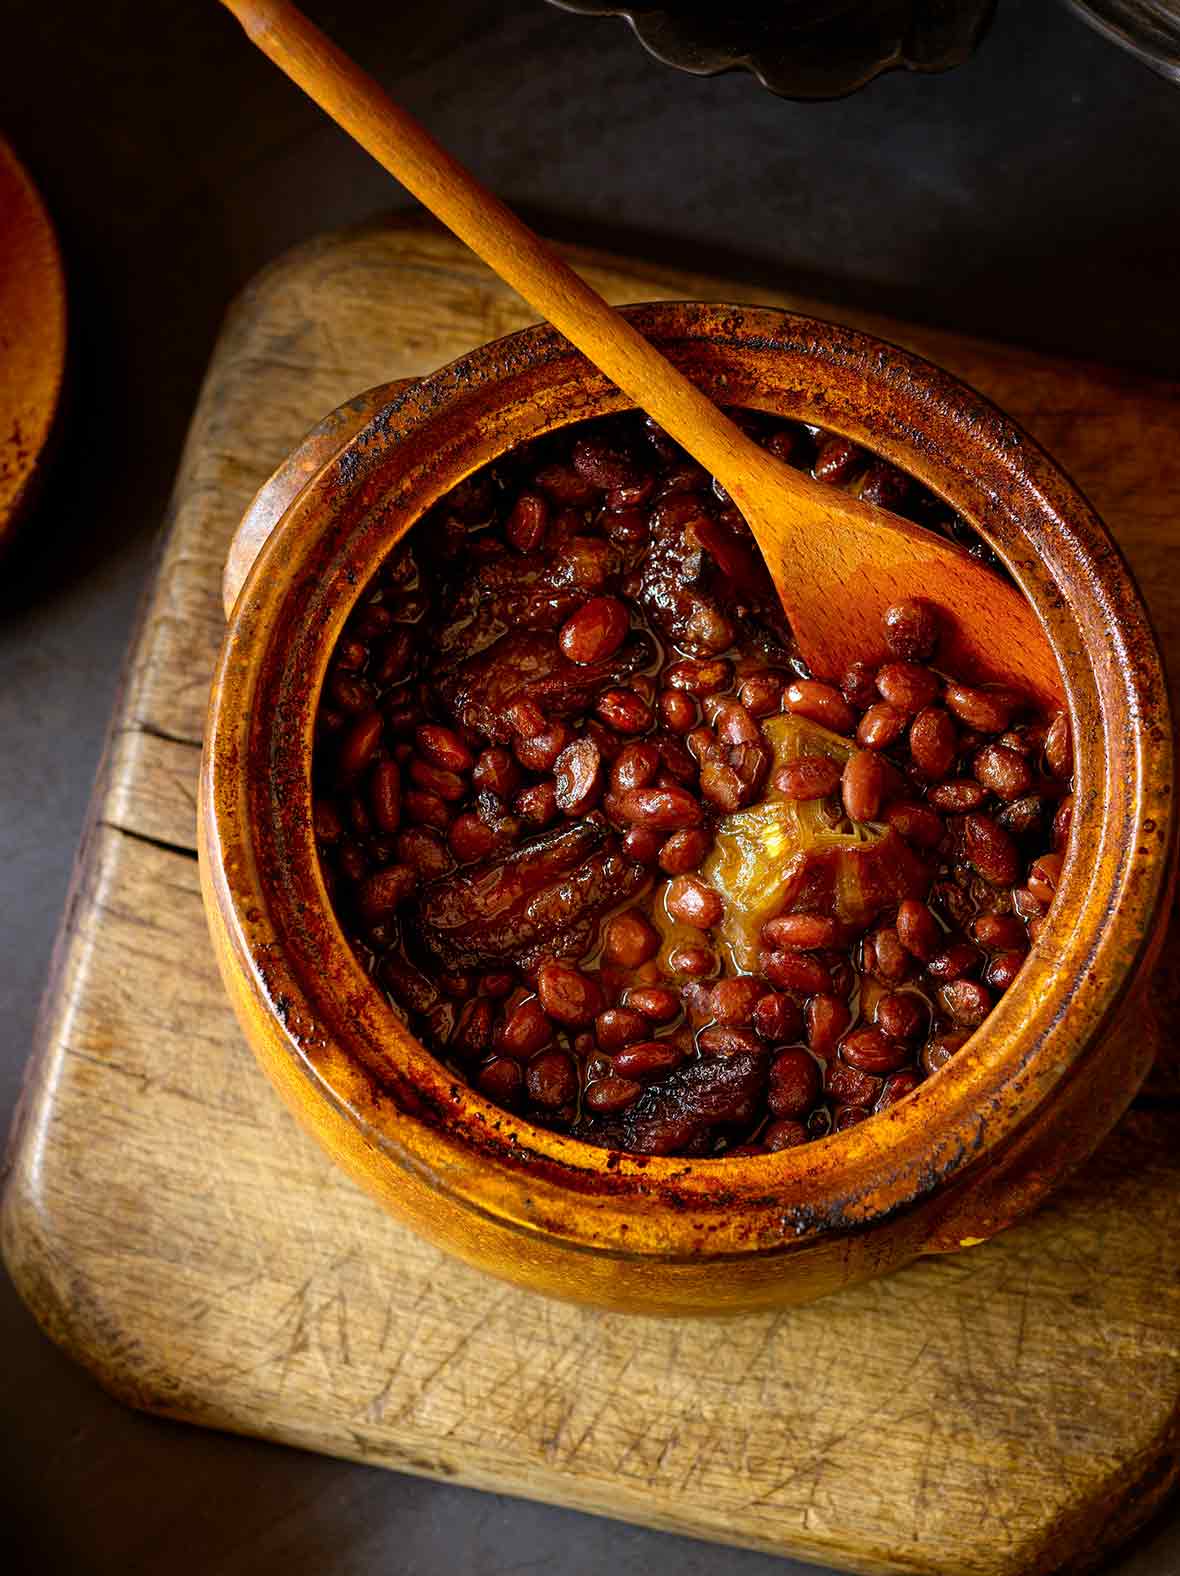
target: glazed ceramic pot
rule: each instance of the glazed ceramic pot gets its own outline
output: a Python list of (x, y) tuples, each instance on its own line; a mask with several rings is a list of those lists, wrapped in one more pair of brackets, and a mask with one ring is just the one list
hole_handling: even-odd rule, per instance
[(540, 1292), (637, 1312), (716, 1313), (807, 1301), (930, 1252), (973, 1246), (1024, 1214), (1090, 1152), (1127, 1106), (1152, 1061), (1154, 1041), (1141, 994), (1166, 908), (1173, 866), (1172, 733), (1159, 653), (1130, 571), (1091, 509), (1039, 448), (980, 396), (922, 360), (860, 333), (773, 310), (663, 303), (631, 309), (633, 321), (714, 398), (833, 428), (895, 463), (947, 501), (991, 542), (1036, 608), (1059, 663), (1077, 742), (1073, 831), (1058, 899), (1020, 976), (964, 1050), (904, 1100), (857, 1127), (780, 1154), (707, 1161), (622, 1155), (535, 1127), (484, 1100), (417, 1042), (353, 956), (327, 900), (311, 829), (310, 752), (317, 701), (337, 636), (392, 543), (459, 480), (521, 442), (566, 423), (626, 409), (626, 399), (551, 329), (537, 327), (487, 346), (415, 384), (375, 391), (337, 413), (277, 472), (249, 512), (227, 566), (228, 629), (212, 692), (201, 782), (201, 872), (207, 913), (225, 985), (256, 1057), (290, 1106), (333, 1156), (397, 1217), (472, 1264)]

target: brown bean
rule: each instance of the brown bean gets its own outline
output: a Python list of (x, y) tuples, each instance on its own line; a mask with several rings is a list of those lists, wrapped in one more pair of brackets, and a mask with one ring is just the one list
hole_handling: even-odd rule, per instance
[(911, 970), (910, 955), (902, 945), (896, 928), (886, 926), (873, 931), (864, 942), (862, 957), (864, 969), (886, 983), (899, 984), (905, 980)]
[(755, 1007), (765, 993), (765, 987), (760, 981), (748, 976), (724, 979), (713, 985), (709, 1001), (711, 1012), (718, 1023), (728, 1025), (744, 1024), (750, 1022)]
[(967, 1041), (971, 1035), (967, 1030), (956, 1030), (937, 1035), (924, 1048), (921, 1054), (921, 1061), (924, 1071), (928, 1074), (934, 1073), (947, 1063)]
[(457, 816), (448, 831), (448, 842), (455, 859), (461, 864), (486, 859), (497, 850), (500, 841), (494, 829), (481, 820), (479, 816), (470, 812), (464, 812)]
[(1010, 691), (982, 689), (955, 683), (948, 683), (945, 694), (945, 701), (950, 710), (970, 727), (985, 733), (1002, 733), (1008, 726), (1013, 709), (1013, 697)]
[(409, 775), (416, 788), (435, 794), (448, 803), (456, 803), (465, 797), (468, 787), (457, 774), (440, 768), (414, 755), (409, 762)]
[(895, 1104), (915, 1089), (920, 1081), (919, 1074), (910, 1068), (891, 1074), (886, 1080), (882, 1092), (875, 1109), (882, 1111)]
[(916, 599), (906, 599), (887, 608), (883, 615), (883, 630), (886, 645), (895, 657), (909, 661), (925, 661), (932, 656), (938, 641), (939, 633), (938, 615), (931, 605)]
[(669, 835), (659, 848), (658, 862), (661, 869), (670, 876), (679, 876), (696, 870), (711, 848), (711, 837), (703, 828), (687, 828)]
[(837, 919), (817, 914), (794, 913), (782, 915), (763, 924), (761, 935), (764, 944), (772, 949), (806, 951), (837, 947), (843, 939), (843, 928)]
[(615, 597), (599, 596), (590, 599), (571, 615), (559, 631), (558, 644), (564, 656), (571, 662), (586, 665), (604, 661), (615, 653), (626, 639), (630, 626), (630, 619), (626, 606)]
[(978, 751), (973, 760), (974, 775), (984, 786), (1005, 801), (1016, 800), (1027, 794), (1033, 783), (1033, 776), (1025, 756), (1002, 744), (990, 744)]
[(812, 1056), (799, 1046), (780, 1051), (769, 1068), (767, 1104), (771, 1114), (775, 1118), (795, 1118), (805, 1115), (819, 1098), (822, 1080), (818, 1066)]
[(407, 865), (393, 864), (366, 877), (360, 889), (359, 902), (366, 920), (371, 924), (389, 918), (413, 892), (418, 882), (417, 873)]
[(982, 913), (975, 918), (972, 925), (972, 932), (977, 942), (990, 950), (1016, 951), (1028, 951), (1027, 931), (1022, 921), (1013, 915), (990, 913)]
[(353, 716), (369, 712), (373, 707), (374, 696), (372, 687), (367, 681), (346, 672), (337, 671), (333, 673), (329, 683), (329, 692), (337, 709)]
[(820, 439), (813, 468), (814, 478), (829, 485), (840, 486), (850, 480), (864, 467), (866, 460), (865, 452), (849, 439), (837, 434), (826, 434)]
[(772, 780), (773, 786), (787, 797), (799, 801), (809, 801), (830, 796), (835, 792), (841, 781), (841, 769), (834, 760), (826, 756), (816, 755), (798, 757), (777, 769)]
[(1055, 715), (1046, 735), (1044, 743), (1045, 766), (1052, 775), (1060, 779), (1067, 779), (1071, 776), (1073, 767), (1073, 751), (1069, 715), (1062, 710)]
[(924, 849), (936, 848), (943, 840), (946, 830), (945, 825), (938, 814), (927, 806), (906, 801), (895, 801), (886, 808), (885, 817), (886, 824), (913, 846)]
[(625, 820), (647, 826), (656, 830), (673, 831), (698, 825), (704, 816), (698, 801), (683, 788), (633, 788), (618, 796), (620, 813)]
[(936, 809), (949, 814), (964, 814), (979, 807), (987, 799), (987, 790), (972, 778), (958, 778), (936, 785), (929, 790), (928, 803)]
[(504, 719), (514, 735), (521, 738), (531, 737), (543, 732), (546, 725), (545, 716), (535, 702), (522, 698), (512, 702), (505, 710)]
[(964, 822), (964, 846), (967, 859), (983, 879), (993, 885), (1009, 886), (1019, 878), (1020, 870), (1019, 850), (1012, 837), (989, 816), (975, 813), (967, 816)]
[(380, 744), (384, 723), (380, 712), (375, 709), (364, 712), (358, 716), (344, 737), (340, 752), (339, 764), (342, 775), (352, 776), (362, 771), (370, 762)]
[(440, 831), (446, 831), (450, 825), (451, 813), (445, 800), (436, 793), (418, 789), (404, 791), (402, 803), (405, 814), (413, 822), (430, 826)]
[(488, 1049), (492, 1033), (492, 1007), (488, 1000), (468, 1000), (460, 1010), (450, 1042), (451, 1051), (466, 1057), (475, 1057), (483, 1054)]
[(557, 758), (554, 768), (555, 798), (558, 809), (572, 817), (584, 816), (597, 802), (602, 793), (603, 777), (601, 756), (593, 740), (583, 737), (566, 746)]
[(603, 1009), (602, 989), (598, 982), (570, 965), (559, 961), (542, 963), (537, 975), (537, 990), (542, 1009), (551, 1018), (567, 1026), (580, 1027), (590, 1023)]
[(825, 1092), (834, 1100), (845, 1106), (859, 1106), (866, 1107), (874, 1104), (883, 1088), (881, 1078), (839, 1061), (828, 1063), (824, 1079)]
[(761, 728), (746, 707), (735, 699), (724, 699), (716, 710), (712, 720), (716, 736), (721, 743), (732, 745), (755, 743), (762, 738)]
[(911, 757), (921, 773), (928, 778), (937, 779), (945, 776), (954, 765), (958, 747), (957, 730), (949, 713), (943, 707), (929, 706), (919, 711), (910, 726), (908, 741)]
[(1027, 887), (1013, 887), (1011, 895), (1015, 913), (1027, 923), (1030, 939), (1035, 940), (1031, 927), (1033, 921), (1041, 919), (1047, 914), (1049, 905)]
[(514, 1109), (520, 1102), (523, 1091), (524, 1079), (520, 1065), (515, 1061), (505, 1057), (497, 1057), (484, 1064), (476, 1075), (476, 1086), (483, 1095), (497, 1105), (507, 1109)]
[(587, 1085), (583, 1095), (583, 1104), (595, 1114), (610, 1114), (624, 1110), (635, 1103), (642, 1093), (642, 1085), (636, 1081), (622, 1077), (608, 1076)]
[(863, 662), (856, 662), (848, 669), (840, 683), (841, 693), (849, 705), (864, 712), (879, 700), (875, 682), (874, 670)]
[(799, 1037), (802, 1027), (802, 1010), (793, 997), (768, 991), (757, 999), (751, 1014), (751, 1024), (761, 1038), (773, 1044), (779, 1044), (792, 1041)]
[(851, 1011), (843, 999), (833, 994), (817, 994), (808, 1002), (805, 1011), (807, 1038), (810, 1048), (816, 1055), (826, 1058), (833, 1056), (841, 1039), (851, 1023)]
[(936, 674), (926, 668), (912, 662), (897, 661), (885, 664), (878, 669), (876, 676), (877, 689), (884, 700), (906, 715), (914, 715), (932, 704), (938, 694), (940, 682)]
[(399, 834), (396, 841), (396, 851), (398, 860), (414, 869), (423, 880), (430, 880), (447, 873), (453, 868), (454, 862), (443, 839), (436, 830), (423, 826), (415, 826), (406, 829)]
[(472, 753), (460, 736), (451, 729), (437, 724), (425, 724), (415, 729), (415, 743), (421, 755), (433, 765), (453, 773), (460, 774), (471, 770), (475, 763)]
[(899, 905), (896, 922), (897, 935), (903, 947), (915, 957), (924, 962), (936, 954), (943, 942), (944, 933), (927, 904), (915, 899), (906, 899)]
[(880, 811), (884, 792), (885, 780), (881, 760), (870, 750), (857, 750), (850, 755), (843, 771), (841, 787), (845, 812), (852, 821), (870, 822), (876, 819)]
[(701, 696), (727, 689), (732, 681), (732, 664), (726, 659), (713, 658), (709, 659), (685, 659), (673, 664), (664, 671), (663, 678), (665, 684), (670, 690), (683, 691), (694, 696)]
[(518, 793), (513, 801), (513, 808), (516, 814), (533, 826), (542, 827), (552, 822), (559, 813), (556, 784), (552, 778), (525, 788)]
[(546, 1016), (537, 997), (529, 997), (520, 1003), (509, 1013), (497, 1038), (497, 1046), (503, 1053), (524, 1061), (550, 1044), (553, 1038), (553, 1025)]
[(658, 746), (650, 741), (627, 744), (615, 759), (611, 769), (611, 786), (616, 793), (624, 793), (634, 788), (649, 787), (660, 767), (661, 758)]
[(941, 1005), (954, 1022), (965, 1027), (975, 1027), (981, 1024), (991, 1010), (992, 998), (986, 987), (973, 980), (961, 978), (940, 987), (938, 994)]
[(510, 752), (501, 746), (491, 746), (480, 753), (473, 766), (472, 775), (473, 783), (477, 789), (494, 793), (502, 800), (509, 801), (520, 786), (523, 780), (520, 768)]
[(906, 714), (884, 701), (877, 701), (866, 710), (857, 727), (856, 737), (859, 744), (866, 749), (883, 750), (893, 744), (905, 730), (908, 720)]
[(622, 848), (628, 858), (641, 865), (652, 865), (656, 862), (665, 843), (665, 839), (662, 834), (648, 827), (636, 825), (629, 828), (623, 838)]
[(989, 963), (984, 974), (986, 984), (1001, 994), (1008, 989), (1015, 979), (1025, 959), (1025, 951), (999, 952)]
[(1072, 794), (1062, 799), (1055, 813), (1052, 825), (1052, 842), (1054, 851), (1064, 852), (1068, 844), (1072, 822), (1074, 799)]
[(667, 967), (671, 973), (693, 979), (702, 978), (714, 972), (716, 967), (716, 957), (707, 948), (692, 945), (678, 944), (671, 949), (667, 956)]
[(538, 493), (522, 492), (517, 496), (505, 523), (504, 533), (509, 544), (522, 554), (535, 551), (544, 540), (548, 524), (550, 510), (547, 500)]
[(562, 721), (555, 721), (538, 733), (526, 737), (518, 735), (513, 742), (513, 750), (520, 764), (528, 770), (541, 773), (547, 773), (553, 770), (559, 755), (573, 740), (572, 732)]
[(874, 1011), (874, 1023), (889, 1039), (908, 1040), (916, 1038), (925, 1028), (928, 1015), (922, 998), (911, 992), (885, 992), (878, 998)]
[(618, 733), (628, 735), (643, 733), (652, 725), (653, 717), (651, 706), (632, 689), (612, 688), (600, 694), (595, 704), (595, 713), (599, 719)]
[(926, 961), (926, 968), (932, 978), (944, 982), (949, 982), (966, 976), (978, 968), (982, 960), (978, 950), (971, 943), (964, 941), (955, 941)]
[(681, 1004), (679, 993), (666, 987), (655, 986), (629, 987), (624, 997), (624, 1005), (651, 1020), (662, 1023), (670, 1022), (680, 1014)]
[(748, 675), (743, 681), (738, 692), (740, 701), (752, 717), (759, 718), (770, 716), (780, 710), (785, 680), (783, 673), (770, 669)]
[(762, 954), (761, 971), (773, 984), (783, 989), (798, 991), (805, 994), (827, 993), (831, 991), (832, 983), (830, 971), (815, 959), (797, 952), (783, 951), (771, 951)]
[(674, 689), (665, 689), (659, 696), (659, 710), (666, 726), (673, 732), (679, 735), (687, 734), (697, 723), (699, 716), (697, 704), (690, 694)]
[(343, 834), (344, 828), (337, 808), (329, 799), (316, 798), (313, 804), (313, 831), (318, 842), (329, 844), (337, 842)]
[(853, 712), (839, 691), (829, 684), (811, 680), (794, 680), (785, 690), (784, 705), (791, 714), (801, 716), (841, 734), (851, 734), (856, 720)]
[(400, 769), (395, 761), (378, 762), (370, 778), (369, 795), (374, 820), (379, 830), (387, 834), (393, 834), (399, 827), (401, 816), (401, 776)]
[[(772, 1154), (806, 1143), (809, 1135), (806, 1127), (800, 1121), (784, 1118), (769, 1123), (762, 1133), (762, 1149)], [(738, 1146), (728, 1152), (732, 1157), (738, 1154)], [(751, 1152), (758, 1153), (763, 1152), (755, 1146), (750, 1146)]]
[(697, 929), (707, 930), (718, 924), (723, 916), (724, 906), (720, 894), (693, 875), (678, 875), (670, 880), (664, 894), (665, 908), (674, 920)]
[(614, 916), (608, 921), (604, 934), (604, 956), (607, 961), (629, 969), (637, 968), (656, 955), (660, 947), (660, 936), (639, 908), (630, 908)]
[(880, 1028), (870, 1026), (854, 1030), (845, 1037), (840, 1048), (840, 1056), (849, 1065), (859, 1071), (876, 1075), (894, 1071), (903, 1065), (909, 1054), (904, 1046), (888, 1038)]
[(698, 1041), (701, 1052), (709, 1056), (731, 1056), (743, 1053), (761, 1056), (764, 1048), (758, 1035), (752, 1028), (741, 1026), (713, 1025), (701, 1031)]
[(564, 1051), (555, 1049), (543, 1052), (528, 1063), (525, 1072), (525, 1087), (531, 1102), (547, 1110), (556, 1110), (574, 1103), (578, 1090), (578, 1073), (573, 1059)]
[(617, 1051), (612, 1058), (616, 1074), (622, 1078), (644, 1081), (662, 1076), (672, 1071), (684, 1061), (684, 1053), (675, 1043), (668, 1041), (647, 1040), (631, 1044)]
[(1026, 885), (1030, 891), (1048, 905), (1052, 903), (1059, 885), (1063, 863), (1063, 854), (1054, 852), (1045, 854), (1034, 860), (1029, 868)]
[(641, 1040), (650, 1035), (649, 1019), (634, 1009), (626, 1007), (608, 1008), (595, 1018), (595, 1034), (598, 1044), (603, 1051), (610, 1053), (625, 1045)]

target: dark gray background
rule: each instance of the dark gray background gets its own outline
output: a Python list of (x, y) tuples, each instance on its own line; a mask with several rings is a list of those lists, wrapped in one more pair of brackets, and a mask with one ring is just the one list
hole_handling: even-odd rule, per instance
[[(1098, 39), (1051, 0), (1008, 0), (976, 60), (944, 78), (889, 77), (842, 104), (798, 105), (774, 100), (743, 75), (694, 80), (653, 63), (619, 22), (578, 19), (533, 0), (356, 1), (307, 7), (493, 186), (551, 232), (1010, 338), (1173, 373), (1178, 358), (1176, 173), (1180, 166), (1180, 92)], [(0, 569), (0, 1102), (14, 1102), (108, 710), (200, 376), (228, 299), (271, 256), (316, 232), (407, 204), (380, 173), (252, 51), (214, 2), (7, 0), (0, 37), (0, 120), (40, 182), (59, 224), (72, 280), (74, 402), (59, 465), (18, 556)], [(4, 1383), (0, 1421), (0, 1561), (12, 1539), (19, 1569), (92, 1573), (406, 1573), (559, 1571), (574, 1576), (658, 1572), (783, 1576), (804, 1568), (545, 1508), (161, 1423), (121, 1410), (49, 1346), (0, 1277)], [(1174, 1509), (1115, 1566), (1120, 1576), (1168, 1576), (1180, 1570), (1180, 1509)]]

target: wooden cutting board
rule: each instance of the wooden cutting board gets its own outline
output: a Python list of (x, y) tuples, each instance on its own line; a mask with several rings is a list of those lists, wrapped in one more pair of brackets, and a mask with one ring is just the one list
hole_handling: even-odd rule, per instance
[[(3, 1217), (4, 1254), (15, 1282), (50, 1335), (130, 1404), (178, 1418), (855, 1570), (981, 1576), (1083, 1569), (1149, 1514), (1176, 1477), (1180, 1442), (1180, 1116), (1170, 1067), (1080, 1178), (1034, 1219), (983, 1248), (936, 1260), (805, 1309), (724, 1322), (676, 1322), (597, 1313), (540, 1300), (448, 1260), (380, 1214), (296, 1128), (255, 1067), (223, 999), (201, 915), (195, 858), (195, 787), (208, 680), (222, 628), (218, 583), (227, 543), (246, 502), (309, 425), (363, 387), (428, 370), (529, 320), (529, 311), (451, 241), (428, 229), (398, 227), (324, 238), (278, 261), (253, 283), (229, 314), (198, 404), (69, 899), (9, 1165)], [(1027, 424), (1093, 497), (1134, 563), (1174, 657), (1180, 644), (1180, 466), (1176, 386), (912, 327), (854, 317), (963, 374)], [(685, 296), (819, 306), (787, 295), (575, 253), (575, 260), (614, 301)], [(1160, 982), (1172, 1023), (1180, 1005), (1173, 943)]]

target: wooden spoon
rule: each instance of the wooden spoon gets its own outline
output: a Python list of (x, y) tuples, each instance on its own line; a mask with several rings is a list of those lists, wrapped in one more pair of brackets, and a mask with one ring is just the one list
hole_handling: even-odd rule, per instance
[(806, 477), (761, 449), (506, 207), (482, 186), (368, 76), (286, 0), (222, 0), (255, 44), (362, 146), (722, 483), (747, 521), (761, 549), (804, 659), (817, 677), (837, 680), (854, 660), (882, 655), (881, 613), (893, 602), (916, 597), (937, 605), (943, 616), (941, 663), (960, 676), (1015, 681), (1046, 705), (1060, 705), (1061, 684), (1055, 661), (1032, 607), (1015, 589), (964, 550), (898, 516)]

